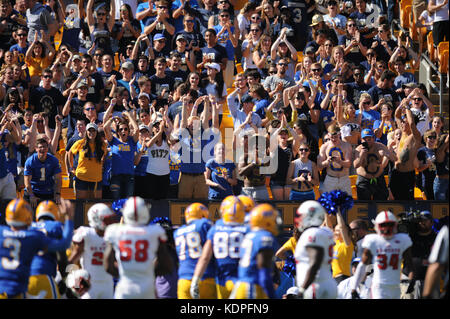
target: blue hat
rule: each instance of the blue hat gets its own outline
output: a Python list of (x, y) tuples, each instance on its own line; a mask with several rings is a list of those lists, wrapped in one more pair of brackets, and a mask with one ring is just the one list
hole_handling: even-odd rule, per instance
[(158, 33), (154, 35), (153, 40), (156, 41), (160, 40), (161, 39), (165, 39), (164, 35), (160, 33)]
[(361, 138), (369, 137), (373, 137), (375, 136), (373, 131), (370, 129), (367, 128), (365, 129), (361, 132)]

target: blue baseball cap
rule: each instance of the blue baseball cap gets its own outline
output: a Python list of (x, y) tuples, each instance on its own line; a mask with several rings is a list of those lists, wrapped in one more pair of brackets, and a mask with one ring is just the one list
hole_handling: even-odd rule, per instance
[(157, 33), (153, 38), (154, 41), (159, 41), (157, 40), (165, 39), (164, 35), (160, 33)]
[(361, 138), (370, 137), (375, 137), (375, 135), (373, 131), (373, 130), (367, 128), (363, 130), (362, 130), (361, 134)]

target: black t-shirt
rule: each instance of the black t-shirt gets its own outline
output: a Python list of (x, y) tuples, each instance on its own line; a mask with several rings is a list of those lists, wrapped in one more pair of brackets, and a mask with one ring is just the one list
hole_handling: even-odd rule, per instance
[(416, 278), (422, 281), (425, 277), (427, 266), (423, 264), (423, 259), (428, 259), (431, 249), (436, 237), (436, 233), (432, 232), (428, 235), (422, 236), (416, 233), (410, 235), (413, 243), (412, 248), (412, 256), (413, 266)]
[[(171, 76), (167, 75), (163, 78), (158, 77), (156, 74), (150, 77), (151, 85), (151, 93), (156, 95), (157, 96), (161, 96), (161, 94), (164, 88), (168, 88), (168, 92), (166, 94), (166, 95), (172, 91), (173, 91), (175, 82), (173, 78)], [(163, 97), (166, 98), (168, 97)]]
[(399, 98), (398, 94), (392, 89), (382, 89), (377, 86), (375, 86), (370, 89), (369, 88), (368, 94), (372, 97), (373, 103), (374, 105), (378, 103), (379, 99), (384, 98), (386, 102), (391, 102), (396, 107), (396, 103), (400, 101)]
[(350, 83), (346, 84), (347, 100), (349, 100), (355, 107), (357, 110), (359, 107), (359, 101), (361, 94), (365, 92), (367, 93), (367, 92), (373, 87), (369, 85), (364, 83), (361, 85), (359, 85), (355, 82)]
[(110, 83), (106, 83), (110, 76), (115, 75), (116, 75), (116, 80), (120, 80), (122, 77), (122, 76), (118, 71), (114, 70), (113, 70), (110, 72), (105, 72), (104, 70), (100, 70), (96, 73), (98, 73), (102, 79), (105, 92), (104, 91), (105, 96), (109, 96), (110, 90), (111, 92), (112, 84)]
[(89, 101), (93, 101), (95, 103), (100, 103), (101, 91), (105, 88), (104, 83), (102, 77), (98, 72), (96, 72), (90, 75), (92, 84), (91, 88), (90, 86), (89, 88), (87, 97)]
[(53, 129), (55, 128), (55, 116), (61, 113), (62, 107), (65, 103), (65, 99), (59, 90), (53, 87), (47, 90), (42, 87), (37, 87), (30, 92), (29, 104), (33, 106), (33, 113), (44, 112), (48, 114), (49, 127)]
[(186, 81), (189, 73), (186, 71), (181, 70), (175, 71), (173, 71), (168, 68), (165, 72), (167, 76), (173, 78), (174, 82), (174, 86), (175, 88), (178, 84)]

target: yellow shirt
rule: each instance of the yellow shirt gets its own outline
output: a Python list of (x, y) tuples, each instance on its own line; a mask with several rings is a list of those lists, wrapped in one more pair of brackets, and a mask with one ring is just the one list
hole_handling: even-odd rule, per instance
[[(86, 152), (83, 147), (85, 140), (83, 139), (74, 143), (70, 150), (74, 155), (79, 153), (78, 160), (78, 164), (75, 172), (75, 176), (79, 179), (83, 181), (90, 182), (98, 182), (102, 180), (102, 163), (97, 161), (95, 154), (95, 149), (93, 143), (88, 146), (91, 148), (92, 157), (86, 157)], [(106, 155), (107, 152), (106, 145), (103, 143), (103, 150)]]
[(339, 241), (341, 240), (336, 240), (336, 243), (334, 247), (334, 251), (333, 258), (331, 264), (333, 275), (333, 279), (340, 275), (344, 275), (351, 276), (351, 262), (353, 254), (354, 248), (353, 242), (347, 247), (344, 242)]
[(32, 58), (34, 57), (26, 58), (25, 57), (25, 61), (27, 66), (29, 70), (30, 77), (35, 76), (39, 76), (41, 75), (43, 70), (51, 65), (51, 61), (49, 57), (45, 56), (44, 58), (38, 57)]
[(290, 239), (286, 241), (284, 245), (281, 247), (285, 250), (290, 250), (294, 255), (296, 246), (297, 242), (298, 241), (294, 238), (296, 237), (291, 237)]

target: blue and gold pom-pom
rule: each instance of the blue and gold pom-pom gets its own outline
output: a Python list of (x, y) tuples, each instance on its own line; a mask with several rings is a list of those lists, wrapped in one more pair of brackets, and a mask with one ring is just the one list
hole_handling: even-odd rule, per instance
[(122, 211), (121, 211), (127, 199), (126, 198), (124, 199), (120, 199), (112, 203), (112, 209), (117, 215), (122, 216)]
[(295, 259), (293, 255), (288, 255), (284, 262), (285, 262), (282, 270), (291, 278), (294, 278), (296, 274), (296, 264)]
[(348, 210), (352, 208), (354, 203), (353, 197), (343, 191), (339, 190), (332, 190), (334, 191), (324, 193), (319, 197), (318, 201), (326, 210), (329, 214), (336, 215), (339, 209), (341, 212), (341, 214), (345, 214)]
[(167, 224), (171, 226), (172, 226), (172, 224), (171, 220), (167, 217), (156, 217), (151, 220), (150, 224)]

